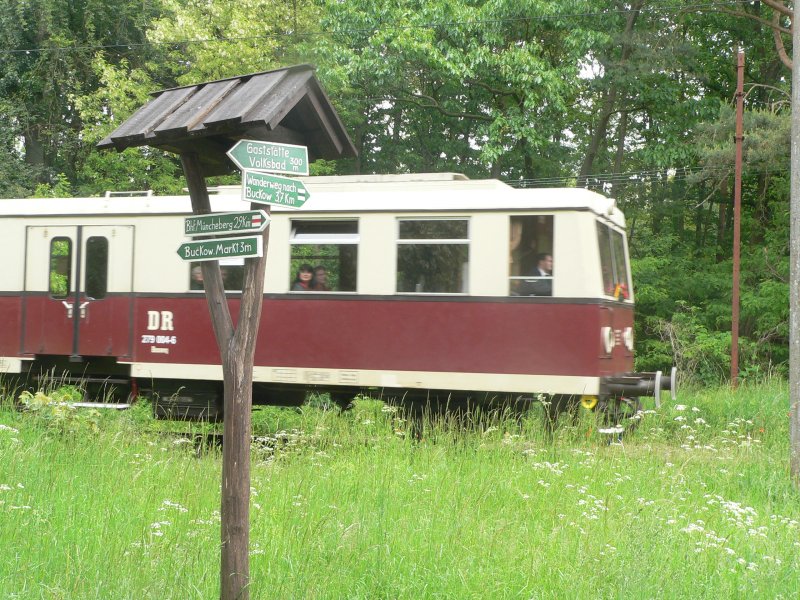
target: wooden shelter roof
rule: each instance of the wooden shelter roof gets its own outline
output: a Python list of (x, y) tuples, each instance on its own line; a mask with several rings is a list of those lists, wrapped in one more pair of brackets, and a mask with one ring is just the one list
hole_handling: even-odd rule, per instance
[(107, 137), (98, 143), (98, 148), (123, 150), (128, 147), (147, 145), (176, 153), (193, 152), (199, 155), (205, 176), (224, 174), (233, 170), (234, 166), (225, 153), (238, 139), (251, 139), (308, 146), (309, 160), (318, 158), (333, 159), (356, 156), (357, 152), (349, 138), (341, 121), (315, 76), (311, 65), (298, 65), (285, 68), (154, 92), (153, 99), (143, 106)]

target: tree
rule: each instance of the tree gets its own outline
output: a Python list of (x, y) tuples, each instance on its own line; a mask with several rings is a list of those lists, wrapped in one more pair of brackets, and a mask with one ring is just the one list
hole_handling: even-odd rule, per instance
[(346, 3), (328, 2), (322, 28), (331, 34), (317, 41), (312, 53), (319, 59), (321, 79), (335, 82), (331, 87), (347, 104), (344, 114), (352, 119), (350, 128), (363, 158), (355, 169), (366, 172), (425, 171), (454, 170), (476, 176), (494, 175), (512, 179), (562, 173), (568, 168), (571, 152), (562, 127), (575, 102), (580, 58), (586, 54), (598, 33), (581, 27), (565, 15), (587, 9), (589, 3), (575, 2), (568, 8), (539, 0), (482, 2), (455, 0), (396, 2), (358, 0)]
[(176, 81), (182, 85), (263, 71), (303, 61), (296, 48), (301, 39), (299, 33), (316, 27), (318, 12), (316, 5), (309, 0), (294, 0), (290, 2), (271, 0), (240, 0), (236, 2), (225, 0), (210, 0), (203, 2), (179, 0), (163, 0), (166, 14), (154, 20), (147, 38), (153, 43), (165, 46), (168, 64)]
[[(140, 3), (134, 0), (76, 0), (69, 2), (57, 0), (10, 0), (0, 5), (0, 46), (5, 50), (0, 56), (0, 95), (9, 110), (0, 122), (3, 132), (0, 139), (11, 144), (15, 159), (24, 161), (26, 174), (33, 183), (46, 182), (60, 172), (74, 180), (86, 148), (81, 139), (84, 123), (73, 99), (96, 89), (99, 82), (92, 68), (92, 57), (98, 48), (103, 48), (109, 62), (119, 61), (135, 47), (139, 49), (144, 41), (143, 25), (159, 12), (159, 2)], [(130, 54), (142, 56), (138, 50)]]

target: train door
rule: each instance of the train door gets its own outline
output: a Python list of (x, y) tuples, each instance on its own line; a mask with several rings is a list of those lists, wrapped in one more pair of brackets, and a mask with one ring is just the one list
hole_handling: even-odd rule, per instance
[(74, 358), (82, 356), (129, 356), (131, 352), (133, 226), (35, 226), (27, 228), (22, 347), (25, 354), (69, 355)]

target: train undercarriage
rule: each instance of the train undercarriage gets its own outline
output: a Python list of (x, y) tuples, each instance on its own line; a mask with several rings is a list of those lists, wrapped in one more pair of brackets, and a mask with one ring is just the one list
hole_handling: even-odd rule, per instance
[[(564, 415), (575, 422), (581, 409), (597, 413), (601, 418), (607, 433), (621, 433), (636, 426), (641, 417), (642, 397), (653, 397), (658, 408), (665, 392), (674, 400), (677, 392), (677, 370), (673, 367), (670, 372), (635, 373), (603, 378), (598, 395), (583, 395), (416, 389), (297, 385), (255, 382), (253, 386), (253, 405), (296, 407), (303, 405), (311, 394), (328, 395), (330, 405), (345, 411), (352, 408), (354, 399), (359, 396), (371, 397), (396, 406), (413, 419), (419, 420), (425, 416), (457, 416), (483, 414), (504, 414), (518, 416), (526, 414), (535, 406), (542, 406), (545, 428), (550, 432)], [(65, 385), (72, 385), (83, 394), (82, 406), (125, 408), (137, 398), (148, 398), (152, 402), (154, 417), (164, 419), (221, 422), (224, 416), (224, 387), (222, 381), (165, 379), (149, 380), (129, 377), (128, 366), (109, 359), (85, 361), (72, 361), (64, 357), (40, 357), (29, 362), (27, 371), (15, 376), (4, 376), (3, 387), (17, 391), (51, 389)]]

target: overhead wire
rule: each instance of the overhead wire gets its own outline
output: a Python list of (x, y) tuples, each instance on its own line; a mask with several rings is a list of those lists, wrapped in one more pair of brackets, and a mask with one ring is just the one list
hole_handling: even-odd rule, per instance
[[(364, 28), (351, 28), (342, 30), (275, 32), (258, 36), (228, 37), (119, 43), (113, 44), (90, 44), (63, 46), (47, 46), (28, 48), (0, 48), (0, 55), (29, 54), (47, 52), (65, 52), (95, 50), (132, 49), (154, 46), (178, 46), (257, 41), (279, 38), (307, 38), (337, 35), (351, 35), (395, 30), (400, 31), (420, 29), (433, 29), (494, 24), (510, 24), (522, 22), (550, 21), (560, 19), (574, 19), (599, 18), (617, 14), (628, 14), (629, 10), (619, 9), (598, 12), (526, 16), (522, 17), (455, 21), (445, 21), (403, 25), (394, 23), (381, 23), (378, 27)], [(736, 6), (741, 3), (737, 0), (720, 0), (712, 2), (698, 3), (686, 5), (665, 5), (642, 8), (639, 12), (647, 14), (672, 14), (678, 12), (694, 12), (716, 8)]]
[[(528, 187), (589, 187), (593, 188), (610, 186), (614, 188), (650, 183), (656, 180), (674, 182), (688, 181), (703, 173), (720, 175), (733, 172), (734, 164), (704, 167), (700, 166), (632, 171), (621, 173), (596, 173), (584, 176), (572, 175), (529, 178), (505, 179), (505, 183), (513, 187), (521, 188)], [(755, 168), (744, 168), (746, 174), (762, 174), (789, 173), (789, 167)]]

